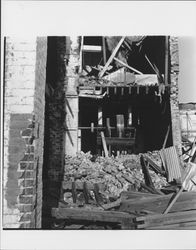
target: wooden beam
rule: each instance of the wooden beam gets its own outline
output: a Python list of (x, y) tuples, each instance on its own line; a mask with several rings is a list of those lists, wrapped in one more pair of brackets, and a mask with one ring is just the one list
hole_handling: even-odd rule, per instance
[(135, 200), (139, 198), (148, 198), (158, 196), (156, 195), (161, 196), (158, 194), (154, 194), (141, 192), (129, 191), (124, 191), (122, 192), (121, 193), (121, 200), (124, 201), (132, 199)]
[(103, 48), (102, 46), (103, 50), (103, 62), (105, 66), (106, 63), (106, 59), (107, 61), (106, 54), (106, 46), (105, 37), (102, 37), (102, 44)]
[(140, 71), (130, 66), (118, 59), (119, 58), (114, 57), (114, 60), (118, 62), (122, 65), (135, 72), (141, 75), (142, 75), (144, 74)]
[(140, 228), (156, 227), (159, 226), (159, 227), (167, 225), (172, 225), (185, 222), (196, 222), (196, 210), (192, 210), (194, 211), (186, 211), (173, 213), (167, 214), (166, 215), (162, 214), (151, 215), (139, 217), (136, 218), (136, 221), (141, 223), (143, 220), (144, 224), (137, 225), (138, 230)]
[(164, 82), (166, 86), (168, 84), (168, 80), (169, 70), (168, 72), (169, 66), (169, 38), (167, 35), (165, 38), (165, 72), (164, 76), (165, 74), (164, 79), (165, 81)]
[(89, 202), (90, 194), (89, 193), (88, 186), (86, 182), (84, 182), (83, 185), (83, 191), (85, 202), (87, 205)]
[(162, 195), (165, 194), (161, 192), (161, 191), (146, 185), (147, 184), (142, 183), (140, 184), (142, 188), (153, 194), (158, 194)]
[(120, 138), (124, 137), (124, 115), (120, 114), (118, 114), (116, 115), (117, 127), (117, 136)]
[(94, 221), (94, 222), (98, 221), (103, 222), (107, 222), (120, 223), (125, 219), (132, 219), (134, 216), (128, 214), (128, 213), (112, 211), (102, 211), (99, 209), (93, 209), (93, 210), (78, 208), (52, 208), (52, 216), (58, 219), (80, 220), (90, 221)]
[(72, 193), (73, 203), (76, 203), (77, 199), (77, 194), (75, 182), (72, 182)]
[(104, 151), (105, 157), (108, 157), (109, 156), (106, 142), (105, 138), (104, 133), (105, 132), (101, 131), (101, 138)]
[(146, 155), (144, 155), (145, 160), (149, 163), (149, 165), (155, 172), (160, 174), (164, 176), (165, 176), (166, 172), (165, 174), (165, 171), (162, 170), (151, 158)]
[(106, 204), (102, 205), (102, 207), (106, 210), (108, 210), (112, 208), (119, 207), (121, 203), (121, 198), (119, 198), (119, 199), (113, 202)]
[(163, 150), (165, 148), (168, 138), (170, 130), (170, 126), (169, 124), (166, 134), (162, 148)]
[(83, 51), (86, 52), (101, 52), (102, 50), (102, 46), (88, 45), (83, 45)]
[(149, 187), (150, 187), (154, 189), (154, 185), (151, 178), (148, 168), (148, 166), (147, 166), (145, 161), (143, 155), (141, 155), (140, 160), (142, 168), (143, 176), (144, 174), (145, 184)]
[(181, 187), (180, 189), (173, 199), (164, 212), (164, 214), (167, 214), (171, 209), (175, 203), (182, 193), (183, 192), (185, 183), (189, 180), (191, 176), (191, 172), (192, 168), (190, 168), (185, 177)]
[[(131, 199), (123, 200), (122, 198), (121, 208), (120, 206), (120, 211), (127, 212), (135, 211), (140, 212), (143, 210), (146, 210), (157, 213), (162, 214), (167, 207), (171, 200), (173, 196), (173, 194), (170, 194), (166, 195), (159, 195), (143, 196)], [(195, 192), (184, 192), (177, 202), (173, 206), (170, 211), (173, 213), (174, 212), (178, 212), (187, 210), (192, 209), (196, 209), (196, 201)]]
[(108, 67), (111, 63), (119, 49), (123, 42), (124, 42), (125, 36), (121, 38), (121, 39), (114, 50), (113, 51), (110, 57), (100, 73), (99, 74), (100, 79), (104, 74), (106, 71)]
[[(111, 137), (105, 137), (105, 142), (106, 140), (107, 145), (118, 146), (127, 146), (125, 147), (133, 146), (135, 143), (135, 139), (131, 138), (127, 138)], [(97, 144), (100, 145), (102, 144), (102, 139), (99, 137), (97, 137)]]

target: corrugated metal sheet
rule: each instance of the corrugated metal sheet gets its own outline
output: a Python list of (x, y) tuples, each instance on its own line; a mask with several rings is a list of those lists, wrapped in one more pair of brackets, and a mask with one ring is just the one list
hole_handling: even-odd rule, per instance
[(162, 159), (164, 167), (166, 171), (168, 182), (170, 182), (174, 180), (175, 179), (180, 179), (181, 181), (181, 166), (178, 154), (175, 146), (173, 146), (168, 148), (160, 150), (161, 159)]

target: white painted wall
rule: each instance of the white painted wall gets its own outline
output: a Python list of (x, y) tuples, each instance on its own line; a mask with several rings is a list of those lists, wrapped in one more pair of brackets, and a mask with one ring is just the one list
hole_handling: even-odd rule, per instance
[(192, 102), (196, 103), (196, 36), (182, 36), (180, 37), (179, 38), (179, 64), (180, 68), (179, 77), (179, 102), (181, 103), (185, 103)]

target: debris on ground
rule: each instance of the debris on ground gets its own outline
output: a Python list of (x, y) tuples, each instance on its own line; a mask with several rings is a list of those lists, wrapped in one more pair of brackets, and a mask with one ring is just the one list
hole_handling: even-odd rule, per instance
[(52, 208), (52, 215), (54, 219), (53, 229), (132, 229), (196, 229), (195, 213), (196, 209), (196, 195), (195, 188), (196, 164), (190, 162), (191, 158), (188, 163), (184, 162), (182, 171), (181, 182), (177, 180), (168, 181), (169, 168), (176, 168), (181, 167), (181, 165), (176, 163), (174, 167), (167, 159), (167, 155), (165, 155), (165, 165), (163, 168), (163, 155), (158, 151), (139, 154), (130, 154), (108, 157), (94, 156), (89, 153), (80, 152), (75, 156), (65, 156), (65, 163), (64, 174), (58, 208)]
[[(121, 155), (117, 157), (104, 157), (98, 156), (95, 160), (89, 152), (85, 153), (82, 152), (73, 157), (66, 156), (65, 163), (65, 167), (64, 182), (75, 182), (77, 187), (77, 183), (87, 183), (87, 185), (96, 183), (103, 187), (102, 190), (100, 190), (105, 198), (105, 202), (109, 201), (109, 196), (116, 200), (120, 197), (121, 192), (126, 191), (130, 189), (137, 191), (141, 191), (141, 183), (144, 183), (144, 178), (140, 161), (140, 155)], [(154, 185), (155, 189), (161, 189), (162, 187), (167, 185), (166, 178), (156, 173), (150, 169), (149, 171), (152, 181)], [(69, 196), (70, 192), (66, 193), (65, 191), (64, 196), (64, 201), (70, 204), (74, 202)], [(155, 152), (148, 157), (152, 158), (158, 163), (158, 157)]]

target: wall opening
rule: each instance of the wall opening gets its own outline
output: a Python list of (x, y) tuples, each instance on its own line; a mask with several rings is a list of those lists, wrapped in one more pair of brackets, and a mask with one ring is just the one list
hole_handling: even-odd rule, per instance
[[(79, 103), (79, 127), (81, 130), (81, 150), (85, 152), (91, 151), (92, 154), (100, 153), (97, 139), (101, 130), (107, 135), (107, 118), (110, 118), (111, 133), (111, 137), (118, 137), (117, 123), (117, 115), (123, 115), (124, 123), (124, 138), (129, 138), (129, 133), (126, 133), (126, 128), (132, 127), (136, 129), (135, 143), (134, 148), (125, 148), (128, 153), (138, 153), (161, 149), (163, 145), (164, 139), (169, 125), (171, 128), (171, 119), (170, 108), (169, 93), (165, 92), (160, 102), (160, 97), (156, 95), (157, 87), (151, 87), (148, 94), (146, 94), (146, 88), (141, 88), (139, 94), (137, 94), (137, 88), (133, 88), (132, 93), (128, 93), (129, 89), (124, 88), (124, 93), (122, 97), (122, 88), (118, 88), (117, 93), (113, 93), (114, 90), (111, 88), (107, 97), (101, 100), (93, 100), (90, 98), (80, 98)], [(102, 124), (98, 130), (99, 124), (98, 120), (99, 118), (98, 111), (100, 108), (102, 112)], [(167, 146), (172, 146), (172, 138), (171, 131), (167, 142)], [(95, 130), (92, 132), (91, 126), (92, 122)], [(118, 151), (118, 145), (116, 148)]]

